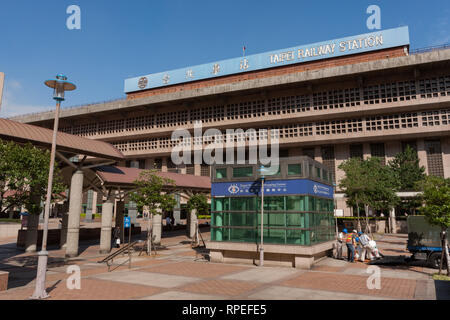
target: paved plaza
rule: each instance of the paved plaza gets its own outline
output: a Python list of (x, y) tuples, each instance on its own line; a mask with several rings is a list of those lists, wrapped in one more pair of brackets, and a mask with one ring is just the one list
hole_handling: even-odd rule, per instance
[[(394, 262), (409, 254), (406, 251), (406, 235), (378, 235), (378, 244), (382, 252), (393, 260), (393, 265), (381, 266), (381, 290), (368, 290), (366, 283), (370, 274), (366, 273), (368, 265), (360, 262), (354, 263), (326, 258), (314, 266), (312, 270), (301, 270), (283, 267), (261, 267), (239, 264), (217, 264), (208, 262), (205, 250), (192, 249), (190, 242), (181, 231), (166, 234), (162, 241), (162, 247), (156, 256), (150, 256), (134, 254), (132, 261), (132, 268), (128, 269), (127, 257), (120, 257), (115, 260), (110, 272), (105, 264), (96, 263), (104, 257), (98, 254), (98, 245), (94, 243), (80, 243), (81, 254), (77, 259), (64, 260), (64, 250), (51, 250), (47, 280), (47, 287), (52, 299), (57, 300), (249, 300), (338, 300), (342, 299), (359, 300), (394, 299), (432, 300), (445, 297), (450, 285), (445, 286), (438, 291), (431, 275), (437, 271), (423, 266), (399, 265)], [(0, 294), (0, 300), (20, 300), (27, 299), (33, 294), (37, 259), (36, 255), (25, 254), (15, 249), (15, 244), (7, 240), (0, 242), (0, 270), (10, 271), (9, 290)], [(66, 272), (68, 265), (78, 265), (81, 270), (81, 290), (68, 290), (66, 283), (69, 276)], [(202, 236), (208, 239), (210, 234), (206, 233)]]

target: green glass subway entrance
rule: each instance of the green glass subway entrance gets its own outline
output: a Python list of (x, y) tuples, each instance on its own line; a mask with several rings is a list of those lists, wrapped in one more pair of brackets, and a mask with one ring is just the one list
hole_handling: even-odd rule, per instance
[[(286, 244), (308, 246), (333, 240), (335, 231), (334, 208), (333, 200), (324, 198), (302, 195), (293, 196), (270, 196), (264, 198), (264, 242), (274, 244)], [(242, 242), (259, 243), (260, 239), (261, 203), (261, 197), (235, 197), (213, 198), (212, 205), (212, 223), (211, 240), (219, 242)]]

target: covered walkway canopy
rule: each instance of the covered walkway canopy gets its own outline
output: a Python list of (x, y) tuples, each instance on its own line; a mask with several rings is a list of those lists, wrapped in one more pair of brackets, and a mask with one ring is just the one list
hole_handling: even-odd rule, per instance
[[(89, 139), (78, 136), (60, 132), (58, 132), (57, 141), (57, 151), (64, 153), (89, 156), (103, 159), (119, 161), (124, 159), (124, 155), (111, 144), (101, 141)], [(24, 124), (6, 119), (0, 119), (0, 139), (23, 143), (31, 142), (34, 145), (43, 147), (49, 149), (51, 148), (53, 131), (48, 129), (32, 125)]]
[[(93, 169), (101, 182), (102, 185), (108, 189), (112, 188), (131, 189), (135, 188), (134, 182), (139, 179), (141, 173), (146, 170), (134, 168), (130, 168), (114, 166), (103, 166)], [(168, 188), (173, 188), (177, 190), (181, 190), (186, 189), (195, 192), (210, 192), (211, 186), (211, 181), (209, 177), (198, 176), (166, 172), (156, 172), (160, 177), (170, 179), (174, 181), (175, 186)]]

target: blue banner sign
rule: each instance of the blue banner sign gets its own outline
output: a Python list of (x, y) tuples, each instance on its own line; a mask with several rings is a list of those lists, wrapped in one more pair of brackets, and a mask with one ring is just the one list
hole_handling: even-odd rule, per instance
[(131, 217), (124, 217), (124, 228), (127, 229), (131, 227)]
[[(332, 199), (334, 198), (334, 190), (332, 186), (328, 186), (311, 180), (300, 179), (298, 180), (269, 180), (264, 183), (264, 196), (271, 196), (294, 195), (310, 195)], [(236, 182), (216, 183), (212, 183), (212, 190), (211, 192), (213, 197), (218, 197), (223, 196), (227, 197), (238, 196), (251, 196), (260, 195), (261, 191), (261, 181), (255, 181), (253, 182)]]
[(409, 45), (409, 28), (407, 26), (383, 31), (377, 31), (365, 34), (327, 41), (280, 50), (210, 63), (191, 67), (137, 77), (125, 80), (125, 84), (124, 91), (127, 93), (195, 81), (241, 73), (318, 60), (379, 50)]

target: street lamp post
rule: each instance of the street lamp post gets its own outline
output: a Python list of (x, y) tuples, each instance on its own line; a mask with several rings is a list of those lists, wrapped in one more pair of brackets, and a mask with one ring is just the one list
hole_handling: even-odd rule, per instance
[(52, 142), (50, 164), (47, 191), (44, 216), (44, 224), (42, 246), (41, 250), (38, 255), (38, 266), (35, 291), (31, 298), (35, 300), (50, 298), (45, 287), (46, 275), (48, 258), (47, 245), (48, 229), (49, 217), (53, 184), (53, 180), (55, 160), (57, 135), (59, 123), (59, 117), (61, 101), (64, 101), (65, 91), (72, 91), (76, 89), (75, 85), (67, 81), (67, 77), (58, 73), (55, 80), (49, 80), (45, 82), (45, 85), (55, 90), (54, 93), (53, 99), (56, 100), (56, 108)]
[(261, 235), (259, 251), (260, 251), (260, 262), (259, 266), (262, 267), (264, 266), (264, 234), (263, 236), (264, 228), (264, 189), (265, 175), (267, 171), (267, 169), (263, 166), (261, 166), (259, 170), (261, 179), (261, 218), (260, 225), (261, 223), (260, 230)]
[(260, 252), (260, 265), (258, 266), (263, 267), (264, 265), (264, 247), (263, 249), (264, 242), (264, 238), (263, 234), (264, 228), (264, 182), (265, 179), (263, 175), (261, 178), (261, 228), (260, 232), (261, 232)]

